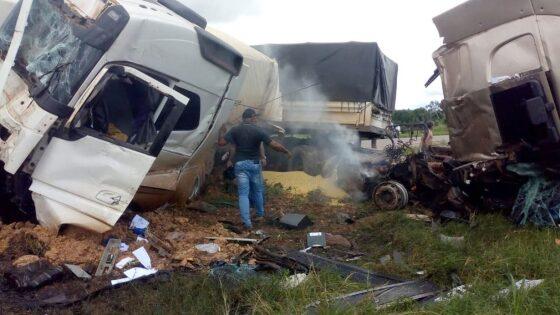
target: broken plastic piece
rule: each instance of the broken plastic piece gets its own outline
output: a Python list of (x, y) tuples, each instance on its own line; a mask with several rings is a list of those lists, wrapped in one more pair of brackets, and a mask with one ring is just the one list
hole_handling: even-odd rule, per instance
[(89, 274), (85, 271), (79, 266), (70, 264), (65, 264), (65, 267), (69, 269), (75, 276), (81, 279), (85, 279), (87, 280), (92, 279), (91, 275)]
[(149, 225), (149, 221), (138, 215), (136, 215), (131, 222), (130, 227), (136, 235), (141, 236), (145, 236), (146, 231)]
[(207, 244), (199, 244), (195, 246), (196, 249), (210, 254), (214, 254), (220, 251), (220, 246), (214, 243), (209, 243)]
[(130, 246), (125, 243), (121, 242), (120, 246), (120, 250), (121, 252), (125, 252), (128, 251), (129, 247)]
[(96, 277), (102, 276), (111, 273), (113, 269), (117, 259), (120, 252), (120, 248), (121, 240), (119, 239), (110, 239), (105, 249), (95, 274)]
[(307, 244), (308, 248), (319, 247), (325, 247), (327, 244), (326, 238), (324, 233), (320, 232), (311, 232), (313, 233), (308, 233), (307, 238)]
[[(527, 290), (532, 289), (540, 285), (545, 281), (541, 279), (539, 280), (530, 280), (524, 279), (517, 281), (514, 285), (514, 286), (516, 290)], [(511, 293), (512, 289), (510, 288), (505, 288), (499, 291), (499, 296), (505, 296)]]
[(33, 289), (38, 288), (59, 278), (63, 275), (63, 268), (54, 266), (45, 260), (42, 260), (13, 270), (9, 271), (4, 275), (9, 285), (19, 290)]
[(289, 277), (282, 283), (282, 286), (287, 289), (291, 289), (295, 288), (306, 281), (308, 275), (304, 273), (299, 273), (301, 274), (296, 274)]

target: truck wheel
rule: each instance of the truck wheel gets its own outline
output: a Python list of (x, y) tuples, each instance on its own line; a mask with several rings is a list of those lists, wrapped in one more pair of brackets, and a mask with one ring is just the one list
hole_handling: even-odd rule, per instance
[(394, 181), (387, 181), (378, 185), (374, 190), (372, 196), (373, 201), (377, 208), (381, 210), (388, 211), (393, 211), (401, 209), (405, 207), (408, 203), (409, 199), (408, 192), (404, 186), (398, 182)]

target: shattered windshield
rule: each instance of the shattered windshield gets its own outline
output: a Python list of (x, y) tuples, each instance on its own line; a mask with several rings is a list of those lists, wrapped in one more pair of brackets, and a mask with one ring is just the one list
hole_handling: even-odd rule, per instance
[[(67, 104), (87, 74), (100, 59), (104, 52), (88, 45), (75, 35), (73, 29), (73, 24), (86, 23), (85, 19), (75, 17), (63, 1), (49, 0), (35, 0), (28, 19), (28, 25), (25, 30), (22, 43), (16, 59), (14, 70), (30, 84), (30, 88), (40, 85), (46, 87), (52, 98), (61, 103)], [(10, 45), (19, 11), (18, 6), (13, 11), (0, 30), (0, 56), (4, 57)]]

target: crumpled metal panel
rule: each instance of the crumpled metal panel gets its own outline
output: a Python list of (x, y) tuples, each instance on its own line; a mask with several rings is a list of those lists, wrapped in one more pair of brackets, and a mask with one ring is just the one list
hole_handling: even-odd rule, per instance
[(450, 143), (453, 150), (453, 154), (455, 159), (463, 161), (488, 160), (496, 157), (496, 150), (502, 143), (501, 138), (490, 97), (490, 93), (489, 89), (485, 89), (454, 98), (442, 101), (442, 108), (446, 114), (450, 136)]

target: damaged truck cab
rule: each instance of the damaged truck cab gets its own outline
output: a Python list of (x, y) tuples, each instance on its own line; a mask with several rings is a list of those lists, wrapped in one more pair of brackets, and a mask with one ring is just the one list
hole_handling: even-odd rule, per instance
[[(0, 158), (3, 163), (3, 196), (11, 195), (19, 208), (35, 212), (39, 223), (55, 230), (64, 225), (74, 225), (99, 232), (108, 231), (133, 201), (139, 204), (158, 203), (152, 201), (174, 199), (182, 201), (195, 197), (213, 165), (213, 150), (221, 125), (227, 120), (240, 90), (245, 71), (242, 54), (207, 31), (205, 20), (176, 1), (104, 0), (24, 0), (16, 3), (0, 28), (0, 60), (3, 70), (8, 69), (9, 76), (0, 96)], [(20, 46), (18, 42), (18, 22), (28, 2), (32, 2)], [(11, 49), (17, 52), (13, 65), (9, 59)], [(9, 5), (9, 1), (3, 0), (2, 7)]]
[(464, 162), (499, 159), (503, 156), (516, 156), (515, 160), (538, 161), (557, 160), (553, 153), (558, 152), (560, 141), (560, 121), (558, 113), (560, 106), (560, 40), (560, 2), (544, 0), (471, 0), (435, 18), (434, 21), (445, 44), (433, 54), (441, 76), (445, 99), (442, 104), (448, 121), (451, 145), (455, 159)]

